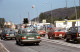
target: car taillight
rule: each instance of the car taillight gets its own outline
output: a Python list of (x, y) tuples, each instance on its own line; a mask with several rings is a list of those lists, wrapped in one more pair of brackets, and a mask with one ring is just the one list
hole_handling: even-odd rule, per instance
[(27, 37), (22, 37), (22, 40), (25, 40), (26, 38)]
[(9, 36), (9, 34), (6, 34), (6, 36)]
[(37, 36), (37, 39), (40, 39), (40, 36)]
[(78, 38), (78, 34), (77, 32), (77, 36)]

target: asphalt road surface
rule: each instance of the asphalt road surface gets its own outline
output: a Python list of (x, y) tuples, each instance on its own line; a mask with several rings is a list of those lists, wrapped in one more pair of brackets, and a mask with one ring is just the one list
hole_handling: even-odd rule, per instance
[(29, 44), (22, 46), (16, 45), (16, 41), (15, 40), (11, 40), (5, 41), (0, 40), (1, 44), (2, 42), (3, 44), (7, 49), (8, 50), (11, 52), (80, 52), (80, 49), (78, 48), (65, 46), (64, 45), (60, 45), (53, 43), (52, 43), (45, 41), (43, 41), (39, 44), (41, 45), (33, 45)]

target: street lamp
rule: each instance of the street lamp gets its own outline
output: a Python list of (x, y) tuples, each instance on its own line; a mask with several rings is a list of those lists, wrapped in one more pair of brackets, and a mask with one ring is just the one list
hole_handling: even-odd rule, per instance
[(67, 0), (66, 1), (66, 9), (67, 7)]
[[(37, 12), (37, 15), (38, 15), (38, 11), (37, 8), (35, 8), (35, 5), (32, 5), (32, 8), (35, 8)], [(38, 19), (35, 19), (35, 22), (38, 22)], [(38, 17), (40, 17), (38, 16)]]
[[(35, 8), (35, 5), (32, 5), (32, 8)], [(36, 19), (35, 17), (35, 21), (36, 23)]]
[(76, 14), (75, 13), (76, 16), (76, 20), (77, 18), (77, 12), (75, 0), (74, 1), (75, 12)]
[(52, 0), (51, 1), (51, 21), (53, 24), (52, 15)]

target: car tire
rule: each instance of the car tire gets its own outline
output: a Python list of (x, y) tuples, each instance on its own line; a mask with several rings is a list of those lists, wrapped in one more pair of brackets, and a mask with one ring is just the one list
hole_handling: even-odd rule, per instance
[(20, 41), (18, 42), (20, 46), (21, 46), (25, 45)]
[(66, 42), (69, 42), (71, 40), (68, 38), (66, 38)]
[(42, 37), (45, 37), (45, 34), (43, 34)]
[(74, 39), (73, 42), (75, 44), (79, 43), (78, 42), (78, 41)]
[(1, 37), (1, 40), (3, 40), (3, 37)]
[(52, 39), (54, 39), (54, 36), (52, 34)]
[(39, 43), (36, 43), (36, 45), (39, 45)]
[(6, 41), (8, 39), (6, 37), (2, 37), (4, 38), (2, 39)]
[(48, 39), (50, 39), (50, 36), (48, 36)]
[(16, 39), (16, 44), (19, 45), (19, 43)]

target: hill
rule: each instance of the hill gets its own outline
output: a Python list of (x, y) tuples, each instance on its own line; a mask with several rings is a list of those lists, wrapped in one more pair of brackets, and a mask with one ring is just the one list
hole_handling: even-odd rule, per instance
[[(42, 13), (38, 16), (40, 17), (38, 18), (33, 19), (34, 22), (35, 19), (39, 19), (40, 22), (44, 19), (48, 20), (47, 21), (48, 22), (52, 21), (50, 20), (49, 20), (52, 16), (53, 23), (55, 20), (64, 20), (66, 17), (70, 19), (76, 19), (75, 16), (75, 7), (71, 7), (72, 8), (61, 8), (49, 11)], [(76, 7), (77, 9), (77, 13), (79, 11), (79, 7)], [(52, 14), (52, 15), (51, 16), (51, 14)]]

